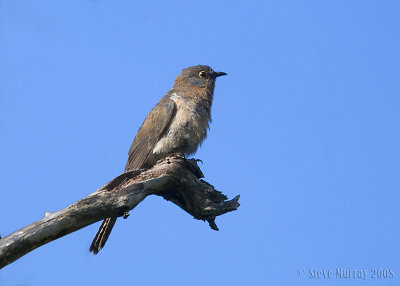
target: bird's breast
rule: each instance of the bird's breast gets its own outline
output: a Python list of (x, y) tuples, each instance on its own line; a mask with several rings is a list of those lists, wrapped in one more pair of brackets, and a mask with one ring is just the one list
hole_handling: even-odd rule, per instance
[(194, 154), (199, 146), (206, 137), (210, 119), (210, 112), (199, 103), (181, 96), (175, 93), (170, 97), (175, 102), (177, 109), (176, 113), (168, 129), (153, 149), (153, 153), (157, 154), (182, 153), (187, 155)]

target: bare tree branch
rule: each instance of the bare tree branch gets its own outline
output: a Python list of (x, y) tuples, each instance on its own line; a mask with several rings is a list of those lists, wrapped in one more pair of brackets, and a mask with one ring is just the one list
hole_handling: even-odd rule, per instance
[(146, 170), (136, 170), (123, 173), (88, 196), (65, 208), (54, 213), (46, 213), (44, 218), (25, 227), (5, 237), (0, 240), (0, 269), (40, 246), (108, 217), (116, 215), (126, 217), (133, 208), (149, 195), (153, 194), (161, 196), (177, 205), (197, 219), (202, 220), (207, 220), (212, 229), (218, 230), (214, 220), (216, 216), (235, 210), (239, 207), (238, 196), (232, 200), (226, 201), (227, 197), (206, 182), (199, 179), (203, 176), (195, 160), (187, 160), (173, 155), (157, 163), (153, 168)]

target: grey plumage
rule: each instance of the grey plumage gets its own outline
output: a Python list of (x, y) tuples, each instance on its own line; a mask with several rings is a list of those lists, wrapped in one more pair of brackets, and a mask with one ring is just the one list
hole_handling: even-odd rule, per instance
[[(152, 167), (157, 161), (170, 154), (178, 153), (186, 155), (194, 154), (199, 146), (206, 137), (209, 124), (211, 120), (211, 108), (216, 77), (221, 76), (226, 74), (222, 72), (214, 72), (209, 66), (201, 65), (185, 68), (176, 78), (173, 88), (164, 95), (156, 106), (149, 113), (137, 133), (129, 150), (125, 171)], [(90, 247), (89, 251), (97, 254), (104, 245), (116, 221), (116, 217), (105, 219), (99, 229)]]

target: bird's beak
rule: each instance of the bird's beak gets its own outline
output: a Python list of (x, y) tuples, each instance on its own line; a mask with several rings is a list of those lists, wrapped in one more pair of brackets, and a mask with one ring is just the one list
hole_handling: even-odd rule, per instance
[(214, 75), (216, 77), (227, 75), (227, 73), (223, 72), (215, 72)]

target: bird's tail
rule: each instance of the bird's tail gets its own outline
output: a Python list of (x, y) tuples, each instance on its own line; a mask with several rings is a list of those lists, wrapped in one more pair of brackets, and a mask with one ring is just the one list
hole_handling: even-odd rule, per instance
[(89, 251), (89, 252), (93, 252), (95, 256), (104, 246), (108, 238), (117, 219), (117, 217), (112, 217), (104, 220), (103, 221), (97, 233), (90, 246)]

